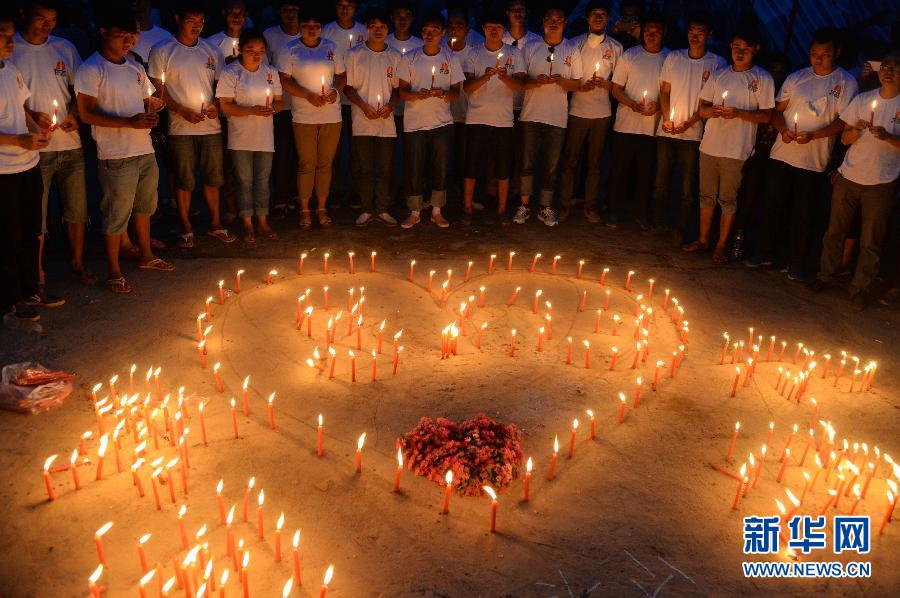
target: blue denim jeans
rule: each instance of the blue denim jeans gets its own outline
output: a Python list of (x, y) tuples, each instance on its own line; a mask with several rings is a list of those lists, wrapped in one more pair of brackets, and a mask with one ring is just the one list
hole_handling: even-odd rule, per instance
[(235, 182), (234, 193), (240, 216), (246, 218), (253, 215), (262, 216), (268, 215), (270, 189), (269, 182), (272, 170), (273, 152), (237, 150), (229, 150)]
[(145, 154), (126, 158), (103, 160), (98, 160), (98, 176), (102, 192), (100, 209), (104, 219), (103, 234), (110, 236), (125, 233), (131, 215), (151, 216), (157, 209), (157, 192), (159, 173), (155, 154)]
[(82, 148), (68, 150), (40, 152), (40, 165), (44, 188), (42, 202), (42, 216), (41, 225), (43, 234), (47, 233), (47, 216), (49, 195), (52, 183), (55, 177), (64, 222), (71, 224), (88, 224), (88, 216), (85, 177), (85, 169)]

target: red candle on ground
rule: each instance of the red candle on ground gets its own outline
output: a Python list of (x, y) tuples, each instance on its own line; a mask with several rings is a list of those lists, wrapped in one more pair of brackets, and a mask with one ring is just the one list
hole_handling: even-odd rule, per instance
[(641, 394), (642, 386), (642, 377), (638, 376), (636, 379), (636, 386), (634, 398), (634, 408), (637, 409), (638, 407)]
[(523, 502), (528, 502), (530, 495), (530, 488), (532, 476), (532, 471), (533, 465), (531, 457), (528, 457), (526, 464), (526, 471), (524, 481), (524, 493)]
[(577, 429), (579, 425), (578, 419), (574, 419), (573, 421), (570, 439), (568, 457), (570, 459), (572, 459), (574, 455), (575, 442), (577, 433)]
[(725, 456), (726, 461), (730, 460), (732, 456), (735, 444), (740, 428), (740, 422), (738, 421), (735, 425), (733, 434), (730, 441), (728, 449)]
[(105, 453), (108, 446), (108, 434), (103, 434), (101, 437), (97, 455), (98, 457), (95, 480), (103, 480), (103, 468)]
[(233, 429), (234, 437), (237, 438), (239, 437), (238, 423), (236, 411), (235, 406), (235, 401), (233, 397), (231, 400), (231, 412)]
[(511, 272), (512, 268), (513, 258), (516, 253), (515, 251), (510, 251), (509, 254), (507, 270)]
[(400, 486), (400, 479), (402, 474), (403, 466), (403, 460), (402, 451), (398, 446), (397, 453), (397, 458), (398, 466), (395, 475), (393, 490), (394, 494), (395, 493), (399, 492)]
[(618, 349), (614, 345), (611, 349), (612, 356), (610, 364), (610, 371), (614, 370), (616, 364), (618, 353)]
[(529, 272), (532, 273), (534, 272), (536, 268), (537, 262), (540, 258), (542, 254), (538, 253), (534, 256)]
[(327, 593), (328, 585), (331, 581), (333, 577), (334, 565), (329, 565), (324, 576), (323, 581), (320, 592), (318, 598), (325, 598)]
[(157, 483), (157, 477), (162, 474), (163, 468), (159, 467), (151, 473), (151, 483), (154, 496), (155, 504), (157, 510), (161, 510), (161, 503)]
[(144, 535), (140, 538), (138, 542), (137, 549), (141, 571), (146, 574), (148, 572), (148, 568), (146, 554), (144, 548), (144, 544), (149, 540), (152, 535), (148, 533)]
[(605, 286), (605, 278), (608, 273), (610, 269), (605, 267), (602, 271), (599, 281), (600, 286)]
[(777, 477), (776, 481), (780, 483), (782, 479), (790, 459), (791, 450), (788, 447), (785, 451), (785, 455), (780, 469)]
[(579, 265), (577, 273), (577, 278), (580, 279), (583, 277), (583, 269), (585, 262), (584, 260), (579, 260)]
[(50, 473), (50, 467), (57, 457), (55, 453), (45, 461), (43, 468), (43, 476), (48, 497), (49, 500), (53, 501), (56, 497)]
[[(572, 346), (573, 341), (572, 337), (567, 337), (567, 350), (565, 364), (571, 364), (572, 360), (573, 344)], [(543, 326), (540, 330), (543, 331)]]
[(624, 422), (625, 411), (626, 405), (626, 398), (624, 393), (619, 392), (620, 405), (618, 415), (618, 420), (620, 424)]
[(632, 278), (635, 272), (633, 271), (629, 271), (627, 275), (624, 290), (629, 291), (630, 291), (631, 283)]
[(263, 508), (265, 495), (264, 494), (264, 490), (261, 489), (258, 495), (257, 523), (258, 533), (258, 539), (264, 539), (264, 512)]
[(594, 330), (595, 334), (600, 332), (601, 321), (602, 315), (602, 309), (598, 309), (597, 312), (595, 319)]
[(377, 252), (373, 251), (370, 254), (370, 271), (375, 273), (376, 269), (376, 263), (375, 265)]
[(492, 275), (494, 268), (494, 262), (496, 258), (496, 254), (491, 254), (489, 260), (489, 264), (488, 273)]
[(377, 377), (377, 354), (375, 350), (372, 350), (372, 382), (376, 381)]
[(78, 450), (74, 449), (71, 455), (70, 460), (69, 466), (72, 473), (73, 480), (74, 486), (76, 491), (80, 489), (80, 481), (77, 470)]
[(452, 490), (453, 473), (452, 470), (448, 470), (445, 474), (445, 482), (444, 499), (442, 511), (443, 514), (449, 514), (449, 505), (450, 497)]
[(94, 571), (89, 578), (89, 587), (91, 594), (92, 598), (101, 598), (101, 592), (99, 587), (97, 583), (103, 571), (104, 567), (101, 563)]
[(554, 439), (553, 452), (550, 466), (548, 476), (548, 481), (552, 481), (555, 476), (555, 472), (559, 449), (558, 436), (555, 436)]
[(745, 477), (746, 469), (746, 462), (740, 467), (740, 478), (738, 482), (737, 490), (732, 504), (732, 509), (736, 509), (739, 501), (744, 484), (750, 481)]
[(590, 440), (595, 440), (596, 436), (596, 432), (595, 419), (594, 414), (592, 410), (588, 409), (585, 413), (589, 416), (590, 428)]
[(102, 536), (110, 530), (114, 523), (110, 521), (105, 524), (96, 531), (94, 538), (99, 561), (102, 565), (107, 566), (102, 540)]
[(269, 425), (270, 429), (275, 430), (274, 407), (275, 393), (270, 394), (267, 400), (268, 415)]
[(738, 385), (740, 377), (741, 371), (740, 367), (738, 365), (735, 369), (736, 373), (733, 384), (730, 397), (735, 397), (736, 395)]
[(583, 291), (582, 294), (581, 300), (579, 306), (579, 312), (583, 312), (585, 308), (586, 304), (587, 296), (587, 291)]
[(491, 508), (490, 531), (493, 534), (496, 530), (497, 500), (496, 492), (489, 486), (483, 486), (483, 490), (490, 496), (491, 500)]
[(433, 284), (433, 277), (436, 271), (432, 269), (429, 273), (427, 288), (427, 290), (430, 294), (432, 292)]
[(317, 456), (321, 457), (323, 454), (323, 418), (322, 414), (318, 414), (317, 437)]
[(362, 450), (366, 437), (366, 433), (362, 433), (358, 439), (357, 444), (355, 471), (357, 473), (362, 473)]
[(328, 275), (328, 260), (330, 256), (330, 254), (326, 252), (323, 257), (324, 258), (323, 263), (323, 272)]
[(590, 369), (590, 345), (589, 341), (585, 340), (584, 339), (583, 344), (585, 348), (585, 369)]
[(538, 313), (538, 309), (539, 299), (542, 294), (543, 290), (539, 289), (535, 292), (535, 294), (533, 302), (533, 313), (536, 314)]
[(516, 329), (511, 329), (511, 336), (509, 354), (510, 357), (513, 357), (515, 352), (516, 336), (517, 332)]
[(301, 564), (299, 552), (299, 546), (301, 534), (300, 530), (296, 530), (293, 536), (292, 546), (293, 566), (293, 578), (296, 585), (301, 585), (302, 581), (301, 576)]
[(354, 382), (356, 381), (356, 360), (354, 352), (352, 350), (348, 350), (349, 355), (351, 363), (351, 381)]
[(249, 500), (251, 492), (255, 484), (255, 477), (251, 477), (248, 482), (248, 484), (243, 500), (243, 522), (248, 522), (248, 514)]

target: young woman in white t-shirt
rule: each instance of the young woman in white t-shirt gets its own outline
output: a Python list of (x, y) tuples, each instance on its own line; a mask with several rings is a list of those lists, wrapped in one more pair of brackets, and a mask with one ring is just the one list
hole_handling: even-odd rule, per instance
[(269, 199), (269, 185), (274, 147), (273, 115), (284, 107), (281, 87), (277, 70), (266, 62), (266, 47), (264, 35), (256, 30), (244, 30), (239, 37), (239, 58), (226, 68), (218, 82), (216, 93), (222, 111), (228, 119), (229, 129), (227, 148), (230, 154), (235, 178), (235, 194), (245, 233), (245, 242), (252, 243), (255, 239), (252, 216), (256, 214), (259, 234), (271, 239), (278, 238), (267, 222)]

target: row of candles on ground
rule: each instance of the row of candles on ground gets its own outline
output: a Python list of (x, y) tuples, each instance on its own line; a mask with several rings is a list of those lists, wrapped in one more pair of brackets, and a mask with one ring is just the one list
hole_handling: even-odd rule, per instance
[[(720, 365), (725, 365), (729, 347), (731, 347), (730, 364), (745, 364), (744, 368), (735, 365), (735, 377), (732, 387), (731, 396), (735, 396), (739, 387), (746, 386), (755, 372), (756, 365), (761, 362), (760, 353), (763, 344), (761, 335), (754, 340), (753, 334), (754, 330), (751, 326), (746, 346), (744, 341), (737, 341), (732, 343), (728, 333), (722, 333), (725, 340), (720, 357)], [(779, 365), (775, 388), (783, 396), (788, 387), (788, 382), (792, 383), (786, 397), (789, 401), (793, 397), (799, 402), (813, 377), (812, 373), (819, 363), (814, 360), (816, 352), (798, 342), (790, 363), (800, 366), (800, 371), (793, 377), (790, 370)], [(841, 351), (832, 386), (837, 387), (849, 358), (854, 363), (849, 391), (853, 392), (855, 387), (857, 392), (868, 391), (872, 386), (878, 363), (871, 361), (860, 370), (860, 359), (856, 356), (848, 356), (847, 351)], [(771, 336), (764, 362), (783, 362), (788, 343), (782, 340), (776, 359), (776, 336)], [(820, 378), (824, 379), (828, 377), (833, 355), (827, 353), (822, 356), (824, 363), (820, 371)], [(745, 361), (745, 346), (751, 347)], [(739, 384), (743, 373), (743, 384)]]
[[(810, 491), (814, 492), (816, 483), (823, 471), (828, 499), (819, 516), (825, 515), (830, 509), (837, 509), (842, 497), (849, 497), (852, 493), (855, 499), (849, 510), (850, 516), (855, 513), (860, 502), (867, 496), (872, 480), (877, 478), (883, 460), (887, 467), (884, 476), (887, 486), (885, 492), (887, 506), (879, 528), (879, 534), (883, 533), (886, 525), (891, 520), (898, 496), (897, 479), (900, 479), (900, 466), (886, 453), (882, 453), (876, 445), (871, 457), (867, 443), (850, 442), (845, 437), (836, 451), (835, 429), (830, 421), (818, 420), (822, 431), (817, 441), (814, 427), (808, 428), (808, 437), (798, 461), (793, 457), (791, 447), (799, 429), (795, 423), (777, 459), (781, 464), (775, 481), (781, 484), (788, 467), (794, 460), (801, 469), (805, 481), (799, 500), (790, 489), (786, 489), (786, 494), (793, 508), (785, 517), (787, 521), (796, 513)], [(737, 509), (741, 497), (746, 497), (750, 489), (756, 487), (772, 443), (775, 424), (770, 422), (766, 441), (760, 448), (761, 458), (757, 461), (752, 450), (737, 475), (729, 469), (713, 465), (715, 469), (737, 480), (738, 485), (732, 504), (732, 509)], [(736, 422), (725, 456), (726, 462), (731, 460), (741, 427), (740, 422)], [(811, 447), (815, 463), (815, 472), (811, 477), (804, 467)], [(786, 512), (782, 502), (775, 498), (776, 505), (783, 516)], [(836, 474), (834, 481), (829, 485), (832, 474)], [(821, 457), (827, 453), (824, 466)]]

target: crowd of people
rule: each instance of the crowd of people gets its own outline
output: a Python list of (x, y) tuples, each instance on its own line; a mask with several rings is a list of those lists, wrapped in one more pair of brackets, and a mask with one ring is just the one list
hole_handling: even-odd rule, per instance
[[(576, 205), (587, 222), (615, 227), (628, 218), (648, 235), (664, 234), (686, 253), (710, 252), (715, 265), (738, 261), (751, 268), (777, 266), (815, 291), (826, 288), (856, 260), (849, 286), (852, 307), (865, 308), (886, 246), (896, 254), (900, 240), (891, 234), (900, 174), (900, 83), (896, 50), (868, 61), (857, 78), (837, 64), (842, 44), (837, 31), (822, 29), (812, 37), (808, 66), (789, 74), (757, 65), (762, 43), (755, 27), (736, 27), (724, 57), (709, 50), (714, 24), (702, 13), (683, 17), (686, 49), (667, 50), (667, 19), (622, 3), (619, 21), (608, 31), (612, 7), (604, 0), (579, 1), (585, 32), (574, 36), (564, 8), (545, 8), (537, 31), (530, 30), (525, 0), (479, 11), (477, 24), (464, 8), (419, 15), (405, 0), (361, 11), (354, 0), (336, 0), (333, 10), (298, 0), (278, 0), (272, 7), (278, 23), (262, 31), (251, 25), (245, 0), (221, 2), (222, 32), (206, 31), (207, 5), (191, 0), (176, 3), (172, 32), (152, 23), (150, 0), (111, 4), (94, 15), (98, 50), (83, 58), (70, 40), (54, 34), (58, 15), (56, 0), (34, 0), (0, 16), (0, 217), (3, 249), (0, 300), (6, 326), (39, 319), (38, 309), (64, 303), (48, 291), (42, 266), (50, 189), (55, 189), (69, 241), (72, 273), (84, 285), (98, 282), (84, 263), (85, 230), (89, 217), (83, 132), (89, 131), (96, 158), (109, 291), (132, 292), (119, 260), (133, 258), (141, 269), (172, 271), (150, 229), (161, 189), (169, 188), (180, 227), (176, 243), (185, 250), (194, 247), (192, 197), (199, 186), (209, 214), (206, 236), (219, 243), (237, 241), (227, 225), (237, 221), (242, 244), (278, 238), (268, 219), (270, 210), (296, 206), (301, 230), (333, 226), (328, 203), (345, 201), (358, 210), (354, 224), (415, 227), (424, 219), (446, 229), (448, 190), (459, 189), (461, 214), (453, 226), (469, 226), (477, 216), (501, 226), (525, 224), (532, 217), (553, 228), (574, 217)], [(734, 234), (740, 205), (757, 206)]]

